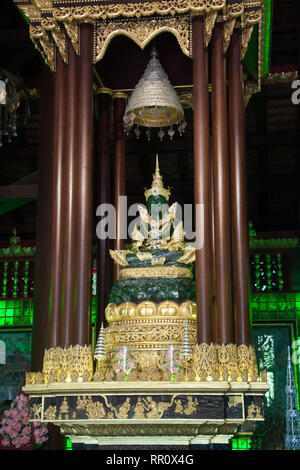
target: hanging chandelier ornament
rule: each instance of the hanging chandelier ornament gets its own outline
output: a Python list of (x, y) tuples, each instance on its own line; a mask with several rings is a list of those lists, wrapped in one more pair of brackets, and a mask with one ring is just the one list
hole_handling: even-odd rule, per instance
[(23, 86), (23, 80), (4, 69), (0, 69), (0, 147), (2, 147), (4, 142), (11, 143), (13, 138), (17, 136), (17, 112), (20, 106), (21, 98), (24, 97), (26, 102), (25, 107), (25, 123), (28, 116), (29, 110), (27, 92)]
[[(178, 96), (162, 67), (158, 58), (156, 49), (154, 47), (151, 54), (152, 57), (149, 62), (143, 75), (129, 98), (123, 119), (124, 123), (124, 130), (128, 136), (130, 131), (133, 127), (137, 139), (139, 139), (141, 132), (140, 126), (147, 128), (145, 133), (148, 140), (150, 140), (152, 135), (151, 128), (158, 128), (158, 136), (161, 141), (166, 134), (172, 140), (175, 133), (174, 125), (178, 126), (178, 131), (180, 135), (184, 132), (187, 124), (184, 120), (184, 112)], [(169, 127), (168, 132), (163, 130), (164, 127)]]

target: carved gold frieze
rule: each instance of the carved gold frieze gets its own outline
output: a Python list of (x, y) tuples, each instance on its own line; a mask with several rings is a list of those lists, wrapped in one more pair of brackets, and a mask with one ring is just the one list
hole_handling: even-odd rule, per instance
[[(183, 324), (177, 323), (170, 324), (166, 323), (156, 327), (150, 326), (149, 330), (143, 330), (144, 339), (152, 337), (152, 343), (146, 343), (146, 350), (140, 347), (143, 340), (140, 330), (124, 324), (118, 331), (119, 335), (123, 335), (127, 341), (123, 341), (123, 336), (119, 337), (108, 328), (107, 338), (112, 346), (118, 340), (120, 345), (127, 344), (128, 348), (126, 360), (129, 365), (125, 372), (122, 365), (124, 360), (120, 358), (118, 348), (109, 348), (106, 355), (94, 373), (90, 347), (77, 346), (70, 348), (82, 352), (77, 353), (59, 348), (52, 348), (45, 351), (43, 372), (34, 373), (26, 373), (26, 385), (30, 386), (58, 382), (71, 383), (106, 382), (123, 382), (127, 380), (134, 382), (169, 382), (174, 380), (174, 372), (169, 369), (169, 352), (166, 347), (158, 347), (158, 338), (164, 341), (164, 346), (169, 343), (176, 345), (173, 359), (176, 364), (176, 382), (244, 382), (266, 382), (266, 372), (258, 373), (255, 352), (252, 346), (228, 344), (195, 344), (196, 336), (194, 322), (190, 322), (190, 331), (191, 341), (194, 345), (192, 355), (184, 365), (180, 353), (180, 334), (182, 337)], [(66, 401), (63, 401), (58, 412), (62, 414), (68, 412)], [(181, 405), (177, 402), (177, 409), (181, 410)], [(130, 339), (135, 346), (130, 348)], [(230, 406), (235, 406), (238, 402), (234, 403), (230, 402)], [(156, 349), (152, 349), (152, 345), (156, 345)], [(163, 339), (160, 333), (163, 329)], [(55, 412), (49, 408), (49, 413)], [(101, 410), (97, 409), (98, 413), (101, 414)]]
[(126, 397), (118, 407), (113, 405), (110, 399), (105, 395), (100, 395), (104, 402), (98, 401), (94, 401), (91, 396), (78, 397), (77, 401), (76, 410), (85, 410), (88, 419), (129, 419), (129, 412), (132, 411), (133, 419), (160, 419), (166, 410), (173, 406), (175, 396), (171, 397), (171, 400), (166, 402), (154, 400), (152, 396), (140, 396), (135, 404), (131, 397)]
[[(175, 345), (181, 344), (184, 326), (186, 321), (184, 317), (180, 318), (166, 317), (168, 318), (156, 318), (156, 321), (148, 318), (143, 319), (125, 320), (112, 323), (106, 330), (105, 335), (109, 347), (116, 348), (128, 345), (138, 349), (142, 348), (153, 349), (174, 344)], [(196, 324), (195, 320), (189, 320), (189, 329), (191, 340), (194, 341), (196, 336)]]
[(140, 268), (136, 268), (120, 269), (120, 279), (137, 278), (151, 278), (164, 277), (187, 278), (191, 278), (191, 271), (187, 268), (175, 266), (166, 266), (162, 267), (154, 267)]
[(260, 90), (259, 84), (257, 82), (249, 81), (247, 80), (245, 84), (244, 91), (244, 98), (245, 106), (247, 106), (253, 94), (258, 93)]
[(95, 63), (102, 59), (109, 44), (114, 37), (118, 35), (125, 35), (131, 39), (142, 49), (156, 36), (163, 32), (170, 32), (176, 37), (181, 48), (184, 54), (189, 56), (190, 52), (190, 20), (188, 16), (164, 18), (159, 17), (150, 19), (136, 20), (102, 21), (97, 22), (96, 31), (96, 56)]
[(45, 31), (52, 35), (53, 40), (59, 51), (61, 55), (64, 62), (67, 63), (68, 61), (68, 55), (67, 38), (65, 33), (62, 29), (60, 25), (55, 23), (52, 18), (42, 18), (41, 23), (41, 28)]
[(176, 302), (167, 300), (159, 303), (157, 303), (150, 301), (145, 301), (138, 303), (128, 302), (124, 302), (118, 305), (112, 303), (107, 305), (106, 312), (106, 318), (109, 323), (113, 322), (117, 322), (125, 320), (131, 320), (138, 319), (142, 320), (146, 318), (152, 318), (154, 323), (158, 317), (185, 318), (196, 319), (196, 303), (192, 301), (187, 301), (177, 304)]
[(202, 435), (229, 434), (231, 438), (236, 432), (238, 427), (238, 423), (230, 424), (217, 423), (199, 422), (195, 424), (191, 423), (175, 423), (163, 421), (153, 424), (145, 420), (140, 423), (134, 423), (130, 422), (125, 424), (117, 422), (113, 424), (109, 423), (102, 424), (76, 423), (72, 423), (65, 422), (60, 425), (63, 434), (71, 436), (93, 436), (99, 438), (99, 445), (101, 442), (101, 438), (106, 437), (133, 436), (135, 444), (138, 441), (137, 436), (187, 436), (194, 437), (198, 435)]
[(192, 14), (201, 14), (210, 12), (212, 10), (222, 10), (226, 4), (226, 0), (162, 0), (151, 2), (137, 2), (133, 3), (129, 2), (110, 4), (78, 6), (74, 6), (58, 8), (53, 9), (55, 18), (61, 21), (71, 17), (81, 21), (103, 19), (101, 20), (114, 19), (120, 17), (128, 18), (129, 19), (134, 18), (138, 19), (155, 15), (163, 16), (189, 13)]
[(43, 371), (44, 381), (54, 381), (67, 382), (78, 381), (78, 382), (91, 380), (93, 375), (93, 358), (91, 350), (91, 346), (83, 346), (78, 345), (67, 348), (51, 348), (45, 350), (43, 365)]
[(294, 80), (298, 80), (299, 78), (299, 72), (297, 71), (291, 71), (287, 72), (282, 72), (265, 75), (262, 81), (264, 85), (283, 84), (289, 84), (293, 82)]
[(263, 419), (263, 416), (261, 407), (260, 407), (253, 402), (252, 402), (248, 408), (248, 411), (246, 419), (252, 419), (250, 420), (257, 419)]
[(31, 23), (29, 29), (31, 38), (35, 47), (40, 53), (52, 71), (56, 70), (55, 69), (56, 56), (55, 45), (52, 39), (45, 30), (43, 30), (40, 24), (36, 23)]
[(243, 43), (242, 55), (244, 56), (253, 29), (253, 25), (261, 22), (261, 0), (255, 2), (246, 0), (237, 1), (233, 3), (222, 0), (165, 0), (150, 2), (129, 2), (105, 3), (96, 1), (91, 4), (84, 4), (80, 1), (68, 2), (61, 8), (58, 3), (51, 0), (45, 1), (31, 0), (31, 3), (24, 4), (23, 0), (13, 0), (22, 9), (32, 24), (39, 22), (43, 33), (48, 32), (47, 36), (43, 34), (38, 40), (31, 29), (31, 36), (33, 41), (51, 68), (55, 70), (55, 55), (52, 49), (56, 46), (64, 61), (67, 62), (67, 38), (69, 37), (77, 55), (80, 49), (80, 43), (79, 24), (85, 22), (89, 22), (95, 25), (95, 42), (94, 61), (96, 62), (102, 59), (109, 43), (116, 35), (126, 35), (143, 49), (154, 37), (162, 32), (169, 32), (175, 35), (184, 54), (188, 56), (192, 56), (191, 29), (191, 17), (198, 15), (203, 15), (205, 19), (205, 45), (209, 43), (215, 23), (219, 19), (224, 22), (224, 51), (228, 47), (231, 35), (237, 19), (240, 19), (242, 29)]

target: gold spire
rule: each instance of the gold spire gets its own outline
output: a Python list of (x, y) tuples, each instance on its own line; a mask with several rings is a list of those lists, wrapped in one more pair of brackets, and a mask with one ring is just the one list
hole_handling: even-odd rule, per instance
[(146, 190), (145, 193), (144, 192), (147, 201), (150, 196), (152, 196), (156, 197), (160, 195), (163, 196), (168, 202), (170, 195), (170, 190), (166, 188), (165, 187), (164, 189), (162, 175), (161, 177), (159, 166), (158, 154), (156, 154), (156, 165), (155, 172), (153, 176), (153, 180), (151, 188)]

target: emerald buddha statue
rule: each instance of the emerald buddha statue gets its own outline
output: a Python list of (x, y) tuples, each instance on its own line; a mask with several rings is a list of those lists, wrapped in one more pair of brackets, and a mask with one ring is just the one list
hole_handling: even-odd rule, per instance
[(181, 344), (184, 326), (188, 322), (190, 338), (193, 343), (196, 337), (196, 317), (195, 284), (192, 278), (191, 266), (195, 259), (195, 249), (184, 242), (184, 229), (182, 220), (176, 217), (178, 203), (169, 204), (170, 190), (164, 187), (158, 164), (158, 157), (156, 157), (156, 167), (151, 188), (145, 191), (147, 207), (138, 205), (140, 217), (132, 232), (132, 244), (128, 250), (111, 250), (110, 254), (113, 259), (120, 267), (119, 279), (114, 284), (110, 294), (109, 303), (106, 309), (106, 318), (109, 324), (106, 330), (106, 343), (109, 348), (119, 348), (123, 346), (146, 349), (158, 349)]

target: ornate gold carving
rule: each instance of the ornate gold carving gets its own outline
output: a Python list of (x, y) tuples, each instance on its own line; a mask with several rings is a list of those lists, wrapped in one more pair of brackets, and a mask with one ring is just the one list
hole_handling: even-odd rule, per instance
[(140, 252), (136, 253), (137, 258), (141, 261), (153, 260), (152, 259), (153, 255), (151, 254), (153, 253), (145, 252)]
[(210, 41), (215, 23), (218, 13), (218, 11), (216, 10), (211, 10), (205, 17), (205, 43), (206, 47), (207, 47)]
[(132, 302), (126, 302), (122, 303), (118, 306), (115, 304), (109, 304), (106, 308), (106, 318), (109, 323), (127, 320), (144, 319), (148, 317), (152, 318), (154, 325), (157, 317), (187, 318), (195, 320), (196, 318), (196, 303), (191, 301), (186, 301), (179, 304), (175, 302), (167, 300), (157, 304), (151, 301), (146, 301), (136, 304)]
[(223, 32), (224, 36), (223, 41), (223, 50), (225, 54), (227, 50), (230, 43), (231, 38), (236, 22), (236, 18), (234, 17), (230, 17), (224, 24), (224, 28)]
[(51, 381), (72, 382), (74, 379), (79, 382), (91, 380), (93, 375), (93, 358), (91, 350), (91, 346), (83, 346), (77, 345), (66, 348), (51, 348), (45, 351), (44, 357), (43, 368), (44, 381), (47, 383)]
[(195, 250), (192, 246), (188, 246), (184, 248), (184, 253), (182, 257), (177, 260), (178, 263), (189, 264), (193, 263), (195, 260), (196, 255)]
[(251, 23), (242, 28), (242, 32), (241, 51), (241, 58), (243, 59), (245, 56), (252, 33), (253, 32), (254, 24)]
[(65, 63), (68, 63), (68, 54), (67, 39), (65, 33), (58, 27), (57, 27), (51, 32), (54, 41), (60, 53), (62, 58)]
[(128, 262), (126, 258), (126, 256), (128, 253), (132, 253), (128, 250), (109, 250), (112, 258), (115, 262), (121, 266), (128, 266)]
[(140, 268), (136, 268), (120, 269), (120, 279), (137, 278), (148, 278), (164, 277), (187, 278), (191, 278), (191, 271), (187, 268), (175, 266), (167, 266), (163, 267), (154, 267)]
[(261, 407), (257, 406), (253, 401), (248, 408), (248, 411), (246, 419), (263, 419), (262, 411)]
[[(253, 25), (262, 21), (261, 0), (254, 2), (243, 1), (229, 4), (226, 0), (164, 0), (152, 2), (141, 2), (137, 3), (127, 2), (108, 4), (99, 1), (99, 4), (89, 5), (54, 7), (52, 0), (31, 0), (32, 4), (26, 4), (21, 0), (13, 0), (24, 12), (31, 22), (31, 26), (35, 22), (52, 25), (49, 32), (63, 57), (66, 62), (66, 54), (64, 34), (59, 25), (63, 24), (77, 54), (80, 52), (78, 25), (83, 22), (88, 22), (96, 24), (96, 56), (95, 61), (101, 60), (109, 43), (113, 37), (120, 34), (128, 36), (143, 49), (154, 37), (162, 32), (169, 32), (175, 35), (184, 54), (189, 55), (191, 50), (190, 31), (190, 17), (198, 15), (205, 15), (205, 44), (209, 43), (212, 31), (219, 12), (223, 12), (223, 17), (219, 17), (225, 24), (225, 35), (224, 48), (227, 48), (236, 18), (240, 17), (243, 28), (243, 52), (244, 56), (251, 34)], [(31, 34), (32, 39), (51, 68), (55, 70), (55, 54), (51, 42), (45, 35), (38, 40)], [(47, 18), (43, 14), (46, 10), (49, 14)]]
[(120, 17), (129, 18), (135, 18), (139, 19), (143, 17), (148, 17), (156, 14), (160, 16), (190, 13), (191, 14), (200, 14), (214, 10), (221, 10), (226, 5), (226, 0), (160, 0), (162, 1), (133, 3), (129, 2), (106, 5), (71, 7), (58, 8), (53, 11), (55, 18), (61, 21), (71, 17), (77, 20), (83, 21), (100, 19), (104, 20), (113, 19)]
[(138, 397), (137, 403), (135, 407), (134, 406), (133, 419), (145, 419), (144, 411), (145, 412), (143, 401), (142, 403), (142, 397)]
[(55, 61), (56, 57), (55, 52), (55, 47), (53, 42), (49, 36), (46, 31), (43, 30), (40, 24), (31, 23), (29, 29), (31, 38), (35, 46), (39, 51), (53, 72), (55, 69)]
[(44, 411), (43, 418), (45, 420), (47, 420), (52, 421), (56, 419), (56, 406), (50, 406)]
[(166, 259), (166, 257), (159, 257), (155, 258), (152, 258), (151, 263), (151, 264), (155, 266), (156, 265), (163, 265), (165, 263)]
[[(42, 409), (42, 405), (34, 404), (34, 405), (30, 407), (31, 414), (33, 418), (33, 420), (40, 420), (41, 418)], [(44, 414), (45, 416), (45, 413)]]
[(145, 408), (147, 412), (146, 414), (146, 418), (151, 419), (160, 419), (163, 415), (166, 410), (171, 407), (173, 403), (173, 399), (172, 398), (171, 403), (165, 402), (157, 402), (151, 397), (149, 396), (145, 398), (147, 399), (143, 399), (144, 403), (144, 408)]
[(244, 403), (243, 402), (243, 398), (242, 395), (230, 395), (229, 398), (228, 402), (228, 406), (229, 408), (236, 407), (240, 404)]
[(271, 74), (269, 74), (263, 77), (262, 82), (264, 85), (283, 84), (287, 84), (291, 83), (295, 80), (299, 80), (299, 72), (297, 71), (293, 71), (289, 72), (283, 72)]
[(69, 408), (68, 403), (66, 397), (64, 397), (63, 401), (59, 409), (59, 418), (57, 419), (68, 419), (69, 415)]
[[(124, 381), (129, 376), (129, 381), (171, 381), (171, 372), (167, 363), (166, 349), (167, 345), (175, 345), (174, 352), (174, 361), (180, 359), (180, 348), (185, 320), (173, 322), (159, 322), (154, 326), (141, 322), (142, 327), (136, 322), (120, 322), (120, 328), (106, 327), (106, 344), (110, 345), (100, 370), (96, 369), (93, 381)], [(196, 328), (195, 321), (189, 320), (189, 327), (191, 342), (195, 345), (191, 359), (185, 364), (185, 368), (179, 367), (176, 373), (176, 380), (180, 382), (185, 380), (194, 381), (266, 382), (266, 373), (259, 376), (257, 366), (254, 348), (252, 346), (228, 344), (196, 344)], [(93, 371), (93, 363), (90, 347), (76, 346), (68, 350), (60, 348), (46, 350), (45, 353), (43, 373), (26, 373), (26, 385), (56, 382), (73, 382), (88, 381), (92, 379)], [(128, 346), (127, 357), (127, 364), (131, 364), (129, 372), (123, 370), (117, 348), (124, 345)], [(65, 399), (59, 410), (60, 415), (69, 411)], [(81, 406), (86, 406), (86, 402), (82, 402)]]
[[(107, 408), (111, 410), (110, 412), (106, 412), (103, 402), (95, 401), (90, 397), (86, 397), (78, 398), (77, 403), (76, 410), (85, 410), (89, 420), (90, 419), (107, 419), (111, 418), (122, 419), (127, 419), (132, 406), (131, 401), (131, 397), (126, 397), (125, 401), (120, 405), (118, 409), (112, 405), (109, 399), (106, 395), (101, 395)], [(172, 406), (174, 399), (174, 395), (169, 402), (162, 402), (154, 400), (150, 395), (146, 397), (139, 397), (137, 403), (133, 409), (133, 419), (160, 419), (166, 410)]]
[(156, 36), (163, 32), (169, 32), (175, 35), (182, 50), (185, 55), (189, 56), (190, 36), (190, 22), (188, 16), (181, 16), (183, 17), (165, 18), (160, 18), (141, 20), (138, 21), (134, 20), (105, 21), (98, 22), (96, 29), (96, 57), (95, 62), (101, 61), (110, 42), (116, 35), (125, 35), (131, 39), (142, 49)]
[(179, 95), (180, 101), (184, 108), (185, 105), (186, 106), (191, 107), (189, 108), (194, 109), (193, 94), (193, 92), (186, 92), (182, 93), (179, 93)]
[[(138, 349), (154, 349), (163, 346), (181, 344), (185, 320), (184, 318), (173, 318), (167, 317), (165, 318), (157, 318), (155, 322), (151, 319), (146, 318), (141, 320), (135, 320), (119, 321), (112, 324), (107, 328), (105, 334), (107, 339), (106, 342), (111, 348), (125, 346), (133, 346)], [(196, 327), (195, 320), (188, 320), (189, 324), (191, 340), (195, 340), (196, 334)]]
[(162, 420), (153, 424), (145, 420), (138, 423), (114, 423), (97, 424), (62, 423), (61, 425), (62, 434), (83, 436), (85, 435), (99, 437), (126, 436), (130, 437), (143, 436), (189, 436), (194, 437), (203, 434), (209, 435), (222, 434), (228, 435), (231, 437), (236, 433), (239, 423), (221, 424), (223, 423), (217, 424), (216, 422), (210, 423), (205, 422), (201, 424), (198, 421), (196, 424), (190, 423), (172, 423)]
[(63, 23), (68, 36), (69, 37), (71, 41), (76, 54), (79, 54), (80, 50), (80, 38), (79, 25), (76, 21), (72, 20), (67, 20), (63, 22)]
[(188, 401), (187, 405), (184, 407), (183, 408), (182, 400), (175, 400), (174, 402), (176, 405), (174, 412), (182, 415), (186, 415), (188, 416), (197, 411), (198, 404), (198, 400), (193, 398), (192, 396), (189, 396), (187, 397)]
[(196, 344), (194, 348), (193, 358), (191, 366), (195, 376), (195, 380), (216, 380), (247, 381), (262, 381), (258, 374), (255, 352), (252, 346), (240, 345), (238, 348), (235, 344), (221, 345), (212, 343), (209, 345), (205, 343), (201, 343), (200, 345)]
[(259, 85), (255, 82), (246, 81), (245, 86), (244, 97), (245, 105), (246, 107), (253, 94), (258, 93), (260, 90)]
[(103, 403), (99, 402), (100, 401), (94, 402), (90, 396), (88, 398), (84, 397), (82, 399), (79, 397), (76, 408), (78, 410), (84, 409), (89, 419), (102, 419), (106, 417), (106, 411), (105, 411)]
[(217, 353), (216, 348), (214, 344), (209, 345), (205, 343), (196, 344), (194, 348), (192, 362), (191, 366), (194, 373), (195, 380), (198, 381), (210, 379), (211, 380), (219, 380), (219, 374), (217, 358)]

